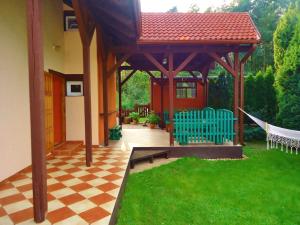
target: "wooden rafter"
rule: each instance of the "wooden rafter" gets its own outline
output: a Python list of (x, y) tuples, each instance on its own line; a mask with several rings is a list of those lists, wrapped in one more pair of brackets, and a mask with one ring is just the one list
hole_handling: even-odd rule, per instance
[(172, 52), (175, 53), (188, 53), (195, 52), (199, 53), (218, 52), (224, 54), (226, 54), (234, 49), (238, 50), (240, 52), (248, 52), (252, 47), (252, 45), (242, 46), (171, 46), (167, 45), (163, 46), (150, 46), (130, 45), (126, 45), (128, 46), (124, 46), (112, 47), (112, 51), (115, 53), (126, 53), (130, 52), (136, 54), (153, 53), (151, 54), (160, 53)]
[(144, 53), (145, 57), (154, 65), (156, 66), (158, 70), (159, 70), (164, 74), (168, 76), (169, 72), (154, 58), (156, 57), (153, 57), (153, 55), (149, 53)]
[(199, 53), (195, 52), (192, 52), (177, 68), (174, 72), (174, 76), (175, 76), (187, 66), (197, 55)]
[(235, 70), (231, 67), (223, 60), (222, 59), (217, 53), (208, 53), (209, 55), (210, 56), (216, 61), (230, 73), (234, 76), (236, 76), (236, 70)]
[(102, 17), (106, 17), (107, 18), (112, 22), (114, 21), (118, 23), (122, 26), (126, 27), (129, 31), (135, 31), (133, 30), (134, 26), (134, 23), (127, 18), (127, 17), (110, 9), (104, 7), (103, 8), (104, 4), (99, 4), (99, 1), (97, 0), (92, 0), (93, 4), (94, 2), (93, 6), (96, 10), (100, 12)]

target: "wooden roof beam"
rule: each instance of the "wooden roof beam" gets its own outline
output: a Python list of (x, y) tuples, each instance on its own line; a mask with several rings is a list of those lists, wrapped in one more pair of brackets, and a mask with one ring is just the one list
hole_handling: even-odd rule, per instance
[(149, 53), (144, 53), (145, 57), (154, 65), (156, 66), (158, 70), (162, 72), (164, 74), (168, 76), (169, 73), (166, 68), (163, 67), (155, 58), (154, 56), (153, 58), (153, 55)]
[(236, 76), (236, 74), (237, 74), (235, 70), (223, 60), (222, 59), (217, 53), (209, 53), (207, 54), (211, 57), (217, 62), (225, 69), (234, 76)]
[(175, 76), (187, 66), (197, 55), (198, 53), (196, 52), (194, 52), (190, 54), (177, 68), (174, 72), (174, 76)]
[(242, 58), (241, 63), (242, 64), (246, 63), (246, 62), (251, 55), (253, 54), (257, 47), (256, 45), (253, 45), (248, 51), (244, 57)]
[(129, 29), (129, 30), (134, 31), (134, 28), (135, 24), (128, 18), (127, 17), (115, 12), (110, 9), (107, 9), (103, 7), (103, 4), (99, 4), (98, 0), (93, 0), (93, 7), (98, 11), (101, 13), (101, 17), (108, 17), (111, 22), (114, 21), (115, 21)]

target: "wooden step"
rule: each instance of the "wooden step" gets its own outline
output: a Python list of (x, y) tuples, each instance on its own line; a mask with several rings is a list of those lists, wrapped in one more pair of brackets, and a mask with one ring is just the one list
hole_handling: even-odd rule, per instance
[(167, 150), (148, 150), (142, 151), (144, 150), (137, 150), (139, 151), (134, 151), (131, 157), (130, 162), (130, 168), (133, 169), (135, 165), (136, 162), (142, 161), (149, 160), (150, 163), (153, 163), (154, 158), (163, 157), (164, 157), (167, 159), (168, 159), (169, 153), (171, 151)]
[(54, 149), (52, 152), (53, 155), (56, 156), (69, 156), (73, 154), (75, 152), (83, 148), (83, 142), (81, 141), (68, 141), (64, 143), (63, 144), (56, 147)]

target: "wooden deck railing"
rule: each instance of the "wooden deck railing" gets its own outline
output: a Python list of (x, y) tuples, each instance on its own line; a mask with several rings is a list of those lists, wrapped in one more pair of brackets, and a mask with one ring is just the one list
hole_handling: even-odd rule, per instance
[(122, 116), (127, 117), (128, 117), (131, 112), (138, 112), (141, 118), (142, 117), (147, 117), (150, 113), (150, 104), (145, 104), (147, 105), (135, 105), (134, 108), (135, 109), (129, 110), (126, 109), (122, 110)]

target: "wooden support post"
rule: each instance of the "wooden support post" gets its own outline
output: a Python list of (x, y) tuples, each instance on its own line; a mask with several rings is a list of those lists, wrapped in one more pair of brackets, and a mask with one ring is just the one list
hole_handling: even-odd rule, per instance
[(169, 112), (170, 130), (170, 146), (174, 146), (174, 139), (173, 135), (174, 127), (174, 90), (174, 66), (173, 62), (174, 58), (173, 57), (173, 53), (169, 53), (168, 62), (169, 66), (168, 69), (169, 87)]
[(209, 103), (209, 80), (210, 79), (206, 78), (206, 107), (208, 107)]
[[(240, 108), (244, 110), (244, 65), (242, 62), (240, 65), (240, 98)], [(239, 134), (239, 140), (241, 145), (244, 145), (244, 114), (240, 109), (239, 112), (239, 123), (240, 127)]]
[(88, 12), (86, 7), (83, 3), (83, 0), (72, 0), (73, 6), (78, 24), (83, 50), (83, 69), (84, 77), (83, 75), (84, 87), (84, 104), (85, 126), (85, 133), (86, 155), (86, 165), (91, 167), (92, 157), (92, 127), (91, 104), (91, 100), (90, 77), (90, 46), (91, 42), (95, 29), (95, 22), (91, 18)]
[(118, 84), (119, 104), (118, 103), (119, 107), (119, 125), (122, 126), (122, 121), (123, 123), (122, 118), (122, 82), (121, 71), (119, 68), (117, 73), (118, 79)]
[(90, 46), (86, 44), (83, 44), (83, 70), (84, 74), (83, 78), (84, 82), (84, 103), (85, 123), (85, 135), (86, 155), (86, 164), (88, 167), (91, 166), (92, 158), (92, 129), (91, 108), (91, 99), (90, 78)]
[(103, 62), (103, 107), (104, 125), (104, 146), (108, 146), (109, 144), (109, 135), (108, 118), (108, 98), (107, 79), (108, 75), (107, 66), (107, 58), (106, 56)]
[(30, 96), (30, 108), (31, 130), (31, 145), (32, 167), (32, 180), (33, 196), (34, 218), (35, 222), (39, 223), (45, 221), (45, 214), (47, 210), (47, 184), (45, 139), (45, 125), (44, 98), (45, 94), (44, 79), (43, 49), (42, 39), (43, 41), (41, 22), (42, 1), (38, 0), (27, 0), (27, 20), (28, 42), (28, 52), (29, 74)]
[(150, 110), (153, 111), (153, 104), (154, 106), (153, 101), (153, 82), (154, 82), (152, 78), (150, 76), (150, 93), (151, 97), (150, 102), (151, 100), (150, 106)]
[[(164, 90), (164, 84), (163, 82), (160, 82), (160, 113), (161, 125), (161, 129), (165, 128), (164, 127), (164, 92), (163, 94)], [(163, 80), (163, 74), (161, 71), (161, 81)]]
[(239, 52), (235, 51), (234, 54), (234, 72), (235, 70), (234, 79), (234, 94), (233, 99), (234, 97), (233, 109), (235, 118), (237, 119), (234, 124), (235, 137), (234, 140), (234, 145), (237, 145), (239, 142), (239, 125), (240, 121), (238, 120), (239, 116), (239, 112), (238, 108), (239, 104)]

